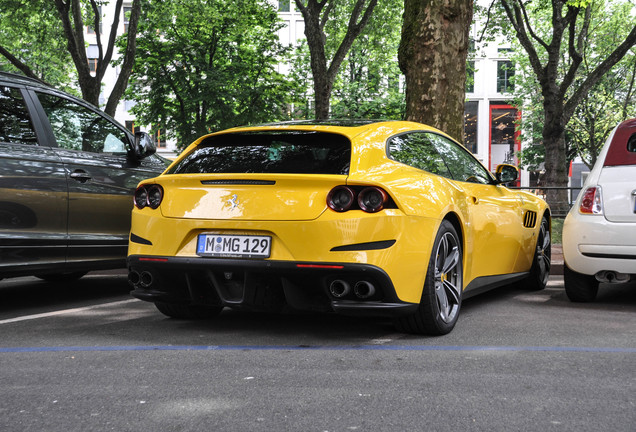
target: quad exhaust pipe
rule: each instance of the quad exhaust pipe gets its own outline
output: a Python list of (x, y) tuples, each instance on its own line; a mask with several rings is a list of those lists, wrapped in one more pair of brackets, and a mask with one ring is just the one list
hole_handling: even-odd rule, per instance
[[(336, 298), (343, 298), (350, 294), (352, 290), (349, 282), (337, 279), (332, 281), (329, 287), (329, 290), (332, 296)], [(367, 299), (373, 296), (376, 291), (374, 285), (367, 281), (357, 281), (353, 288), (353, 292), (358, 299)]]
[(332, 295), (337, 298), (341, 298), (346, 296), (351, 292), (351, 287), (349, 283), (343, 280), (333, 280), (330, 285), (329, 290)]
[(370, 282), (366, 281), (360, 281), (355, 284), (354, 288), (354, 292), (357, 297), (361, 299), (366, 299), (373, 296), (375, 293), (375, 287)]
[(129, 272), (128, 276), (128, 280), (131, 285), (135, 287), (142, 286), (140, 287), (146, 288), (150, 287), (153, 282), (153, 278), (152, 273), (147, 271), (139, 272), (133, 270)]

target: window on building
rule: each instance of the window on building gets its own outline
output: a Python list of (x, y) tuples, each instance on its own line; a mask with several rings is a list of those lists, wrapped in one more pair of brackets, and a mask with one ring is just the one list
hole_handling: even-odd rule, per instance
[(514, 85), (512, 79), (514, 76), (514, 65), (512, 61), (507, 60), (505, 61), (497, 61), (497, 93), (511, 93), (514, 89)]
[(478, 151), (478, 111), (479, 101), (469, 101), (465, 103), (464, 118), (464, 146), (475, 155)]
[(90, 70), (91, 73), (96, 73), (99, 54), (98, 46), (96, 45), (89, 45), (87, 48), (87, 57)]
[(279, 12), (290, 12), (290, 1), (292, 0), (279, 0), (278, 5), (279, 3), (279, 7), (278, 8)]
[(493, 171), (497, 165), (503, 163), (516, 164), (516, 153), (520, 148), (519, 134), (517, 130), (516, 125), (520, 119), (520, 112), (515, 108), (509, 105), (491, 105), (490, 110), (491, 113), (490, 124), (490, 167)]
[(96, 74), (97, 66), (97, 60), (99, 59), (93, 58), (88, 58), (88, 61), (90, 72), (94, 74), (95, 72)]
[(128, 6), (124, 6), (123, 9), (123, 15), (124, 33), (127, 33), (128, 31), (129, 24), (132, 7)]
[(137, 130), (135, 124), (136, 123), (132, 120), (126, 120), (125, 123), (125, 127), (134, 134)]
[(166, 143), (166, 133), (164, 128), (159, 127), (159, 128), (154, 131), (153, 136), (154, 137), (157, 148), (166, 148), (167, 144)]

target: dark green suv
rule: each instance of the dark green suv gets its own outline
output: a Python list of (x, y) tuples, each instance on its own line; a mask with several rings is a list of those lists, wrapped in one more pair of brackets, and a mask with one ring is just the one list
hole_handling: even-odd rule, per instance
[(91, 270), (124, 267), (126, 255), (134, 190), (140, 180), (158, 175), (167, 167), (167, 161), (155, 154), (155, 143), (146, 133), (139, 133), (135, 136), (113, 119), (86, 102), (27, 78), (12, 74), (0, 73), (0, 278), (27, 275), (35, 275), (47, 279), (74, 279)]

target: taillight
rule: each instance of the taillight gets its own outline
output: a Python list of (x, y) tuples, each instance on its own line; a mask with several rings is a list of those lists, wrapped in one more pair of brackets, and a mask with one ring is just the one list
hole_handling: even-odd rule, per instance
[(335, 211), (340, 212), (344, 212), (350, 209), (354, 201), (354, 192), (349, 188), (345, 186), (337, 186), (330, 191), (327, 197), (327, 203), (330, 208)]
[(356, 210), (360, 209), (369, 213), (374, 213), (388, 207), (395, 208), (395, 205), (387, 193), (381, 187), (347, 186), (341, 185), (333, 188), (329, 193), (327, 197), (327, 203), (328, 207), (337, 212), (345, 212), (349, 210)]
[(366, 212), (373, 213), (377, 212), (383, 209), (385, 204), (388, 200), (388, 196), (386, 192), (382, 189), (377, 187), (369, 187), (364, 189), (359, 193), (358, 198), (358, 203), (361, 209)]
[(603, 214), (603, 208), (601, 191), (601, 187), (590, 187), (585, 190), (582, 198), (580, 203), (579, 212), (585, 214)]
[(134, 195), (134, 203), (137, 208), (142, 209), (146, 207), (149, 207), (153, 209), (157, 209), (161, 203), (163, 198), (163, 189), (160, 185), (154, 184), (149, 185), (142, 185), (137, 188)]

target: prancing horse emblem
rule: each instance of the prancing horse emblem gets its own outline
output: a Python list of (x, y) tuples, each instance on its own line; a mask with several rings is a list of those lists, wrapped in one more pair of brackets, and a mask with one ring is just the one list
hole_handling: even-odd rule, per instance
[(238, 205), (239, 203), (238, 196), (236, 194), (232, 195), (232, 198), (227, 201), (231, 206), (230, 209), (230, 211), (235, 209)]

